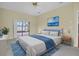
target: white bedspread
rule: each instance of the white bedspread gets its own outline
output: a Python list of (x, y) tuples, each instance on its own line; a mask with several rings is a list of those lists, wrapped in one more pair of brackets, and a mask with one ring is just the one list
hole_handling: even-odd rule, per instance
[(44, 42), (35, 38), (29, 37), (31, 36), (28, 36), (24, 37), (20, 37), (19, 41), (23, 48), (27, 51), (27, 55), (31, 55), (31, 56), (35, 55), (39, 55), (46, 50), (46, 47)]

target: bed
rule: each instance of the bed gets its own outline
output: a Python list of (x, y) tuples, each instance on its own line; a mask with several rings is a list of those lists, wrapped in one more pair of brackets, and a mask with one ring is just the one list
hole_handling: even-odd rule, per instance
[[(57, 36), (52, 36), (41, 34), (35, 34), (37, 35), (27, 36), (21, 37), (19, 38), (19, 42), (22, 47), (27, 53), (27, 55), (32, 56), (41, 55), (49, 51), (57, 49), (55, 47), (59, 44), (61, 43), (61, 36), (55, 37)], [(48, 43), (47, 44), (47, 46), (44, 41), (40, 40), (42, 38), (38, 39), (38, 36), (40, 36), (46, 39), (48, 38), (50, 38), (51, 41)], [(49, 39), (46, 41), (45, 39), (46, 42), (49, 41)], [(44, 40), (44, 39), (43, 38), (43, 40)], [(52, 41), (54, 42), (51, 42)], [(50, 45), (50, 43), (51, 43), (51, 44)], [(53, 43), (53, 44), (52, 45), (52, 43)]]
[(51, 50), (55, 51), (56, 50), (56, 46), (60, 44), (61, 42), (61, 35), (59, 35), (60, 31), (59, 29), (52, 29), (54, 30), (50, 29), (52, 30), (46, 29), (45, 28), (41, 34), (36, 34), (28, 36), (23, 36), (18, 38), (18, 40), (21, 46), (27, 53), (27, 55), (31, 56), (35, 56), (44, 55), (46, 53), (51, 51)]

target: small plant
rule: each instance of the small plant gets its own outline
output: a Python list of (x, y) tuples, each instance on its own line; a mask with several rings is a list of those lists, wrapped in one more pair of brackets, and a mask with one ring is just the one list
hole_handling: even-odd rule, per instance
[(3, 36), (1, 29), (0, 31), (0, 37)]
[(5, 35), (7, 35), (9, 31), (9, 28), (5, 27), (2, 28), (2, 33)]

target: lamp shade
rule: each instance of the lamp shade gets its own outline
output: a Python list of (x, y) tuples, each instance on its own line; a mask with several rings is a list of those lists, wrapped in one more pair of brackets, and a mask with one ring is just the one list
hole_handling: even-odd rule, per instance
[(64, 29), (64, 26), (62, 25), (58, 27), (61, 29)]

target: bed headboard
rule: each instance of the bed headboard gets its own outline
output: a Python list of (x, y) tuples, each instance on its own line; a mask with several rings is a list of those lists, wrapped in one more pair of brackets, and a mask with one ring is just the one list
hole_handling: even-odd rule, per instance
[(58, 36), (62, 34), (63, 32), (63, 30), (61, 29), (44, 29), (43, 31), (49, 35), (52, 35), (57, 36), (58, 34)]

